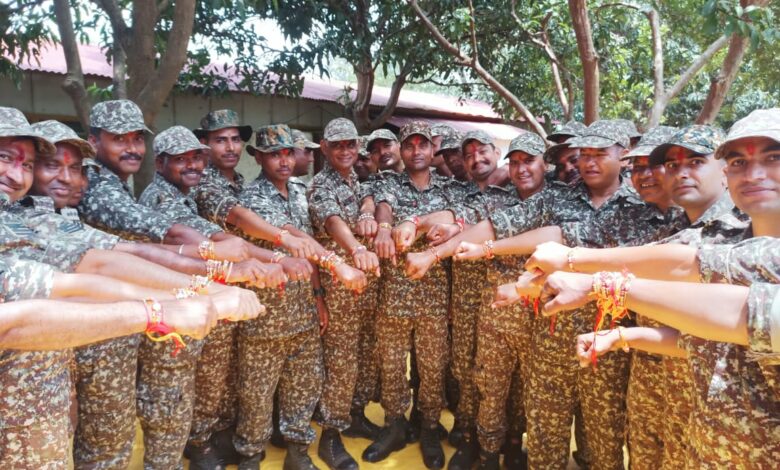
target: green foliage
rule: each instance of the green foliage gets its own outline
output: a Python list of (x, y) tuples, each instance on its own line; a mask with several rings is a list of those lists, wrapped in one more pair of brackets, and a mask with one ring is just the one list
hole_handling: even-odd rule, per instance
[(51, 29), (46, 26), (44, 21), (49, 15), (48, 7), (43, 5), (43, 0), (32, 1), (12, 0), (0, 3), (0, 77), (10, 77), (19, 86), (22, 76), (18, 68), (19, 64), (29, 62), (35, 63), (39, 61), (38, 47), (47, 40), (54, 39)]

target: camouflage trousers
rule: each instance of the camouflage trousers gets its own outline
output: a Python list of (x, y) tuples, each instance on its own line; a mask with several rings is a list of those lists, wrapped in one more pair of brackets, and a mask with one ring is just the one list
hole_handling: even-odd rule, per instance
[(438, 422), (444, 403), (443, 391), (444, 383), (444, 371), (447, 365), (448, 348), (447, 343), (447, 319), (445, 315), (419, 315), (415, 317), (404, 317), (387, 315), (383, 312), (378, 316), (376, 328), (381, 374), (381, 403), (387, 418), (401, 417), (409, 407), (410, 402), (409, 383), (407, 379), (407, 357), (414, 343), (417, 356), (417, 368), (420, 376), (419, 399), (418, 406), (424, 420), (432, 422)]
[(64, 470), (68, 468), (70, 436), (69, 429), (69, 417), (66, 409), (62, 409), (58, 414), (39, 417), (31, 425), (24, 426), (0, 428), (0, 468), (6, 469), (33, 470)]
[(212, 434), (228, 427), (234, 423), (237, 403), (236, 393), (237, 360), (237, 337), (238, 327), (236, 323), (224, 322), (213, 328), (205, 339), (197, 365), (197, 370), (195, 380), (195, 399), (189, 443), (196, 446), (203, 446), (208, 442)]
[(479, 405), (477, 419), (477, 434), (480, 446), (484, 450), (490, 452), (499, 452), (503, 444), (508, 431), (512, 437), (521, 440), (525, 425), (524, 390), (520, 364), (527, 354), (520, 351), (527, 348), (522, 335), (509, 334), (500, 332), (486, 319), (480, 318), (478, 326), (478, 339), (474, 377), (479, 393)]
[(256, 336), (242, 334), (239, 327), (239, 407), (238, 420), (234, 442), (236, 449), (245, 456), (251, 456), (261, 452), (272, 433), (273, 394), (278, 387), (280, 419), (280, 430), (286, 441), (309, 444), (317, 437), (311, 425), (311, 419), (320, 396), (323, 374), (322, 348), (317, 329), (312, 329), (287, 337), (269, 339)]
[(328, 293), (326, 300), (329, 312), (328, 328), (322, 338), (325, 375), (320, 401), (317, 421), (324, 427), (335, 429), (342, 431), (348, 428), (351, 422), (350, 410), (355, 393), (360, 364), (359, 357), (360, 336), (365, 322), (364, 316), (372, 315), (371, 304), (376, 305), (376, 297), (366, 296), (367, 292), (357, 296), (342, 286), (334, 285), (331, 275), (321, 271), (322, 284)]
[(377, 316), (379, 284), (381, 280), (370, 276), (368, 286), (361, 297), (368, 299), (365, 303), (361, 302), (361, 307), (366, 310), (360, 316), (362, 322), (358, 342), (358, 373), (352, 405), (353, 411), (362, 410), (372, 401), (379, 401), (380, 392), (379, 388), (380, 378), (378, 358), (376, 353), (377, 343), (375, 328)]
[(664, 373), (662, 377), (664, 406), (663, 436), (664, 442), (662, 468), (670, 470), (684, 468), (690, 445), (688, 426), (693, 405), (693, 388), (692, 375), (687, 358), (663, 357), (662, 362)]
[(549, 334), (547, 322), (541, 322), (533, 337), (532, 352), (534, 359), (530, 371), (526, 409), (528, 424), (528, 454), (530, 467), (558, 469), (566, 467), (569, 457), (572, 422), (577, 405), (581, 407), (582, 423), (589, 453), (588, 458), (593, 468), (604, 469), (620, 469), (624, 468), (623, 444), (625, 436), (626, 411), (625, 404), (629, 370), (629, 355), (621, 351), (613, 352), (598, 358), (598, 368), (580, 368), (575, 359), (575, 336), (585, 328), (575, 326), (575, 322), (586, 325), (594, 313), (581, 309), (563, 318), (558, 318), (554, 334)]
[(665, 419), (664, 414), (664, 400), (663, 379), (664, 371), (661, 356), (649, 354), (642, 351), (634, 351), (631, 361), (629, 382), (627, 396), (627, 410), (628, 428), (627, 441), (632, 469), (640, 470), (647, 469), (658, 469), (658, 463), (662, 461), (664, 450), (663, 423)]
[(452, 334), (452, 351), (451, 366), (453, 374), (458, 383), (460, 397), (454, 417), (462, 428), (470, 429), (476, 426), (478, 403), (477, 387), (474, 381), (475, 357), (477, 353), (477, 321), (482, 301), (487, 266), (483, 263), (459, 263), (453, 265), (452, 272), (451, 316)]
[(171, 355), (174, 350), (173, 341), (155, 342), (143, 337), (139, 350), (139, 363), (137, 381), (137, 412), (143, 432), (144, 452), (144, 468), (148, 470), (161, 469), (182, 469), (182, 453), (190, 432), (195, 394), (194, 384), (198, 360), (204, 341), (183, 337), (187, 347), (180, 350), (175, 358)]
[(136, 401), (136, 380), (138, 349), (140, 335), (131, 335), (82, 347), (75, 350), (77, 374), (75, 381), (78, 404), (78, 420), (73, 445), (74, 468), (106, 469), (125, 468), (129, 465), (135, 433)]

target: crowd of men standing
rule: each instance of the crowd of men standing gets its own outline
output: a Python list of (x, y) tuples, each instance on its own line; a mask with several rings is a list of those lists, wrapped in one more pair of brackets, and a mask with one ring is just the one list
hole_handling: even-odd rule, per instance
[[(210, 111), (195, 130), (176, 125), (153, 136), (154, 179), (136, 201), (127, 180), (141, 168), (151, 133), (135, 103), (117, 99), (93, 107), (87, 141), (56, 120), (29, 124), (19, 110), (0, 107), (0, 278), (4, 303), (0, 310), (0, 468), (68, 468), (112, 469), (128, 467), (138, 418), (143, 433), (145, 469), (177, 469), (187, 456), (190, 469), (259, 469), (269, 443), (286, 448), (285, 470), (315, 468), (308, 451), (316, 436), (312, 420), (322, 428), (317, 454), (331, 470), (357, 470), (359, 460), (345, 449), (343, 436), (371, 439), (360, 459), (376, 463), (417, 440), (425, 468), (444, 468), (444, 438), (458, 449), (446, 465), (452, 470), (483, 469), (510, 469), (567, 467), (573, 424), (578, 465), (588, 469), (623, 468), (626, 444), (631, 468), (773, 468), (780, 459), (780, 306), (777, 284), (780, 270), (780, 108), (757, 110), (736, 123), (728, 134), (713, 126), (657, 127), (640, 134), (630, 121), (569, 122), (545, 139), (529, 132), (517, 136), (503, 155), (490, 135), (412, 121), (395, 133), (383, 128), (361, 137), (350, 120), (336, 117), (325, 126), (319, 144), (281, 123), (251, 129), (233, 110)], [(236, 169), (244, 148), (263, 170), (249, 182)], [(369, 401), (379, 401), (386, 417), (381, 428), (364, 415)], [(311, 178), (308, 174), (314, 151), (321, 151), (325, 167)], [(456, 423), (449, 432), (439, 423), (444, 407), (452, 409)]]

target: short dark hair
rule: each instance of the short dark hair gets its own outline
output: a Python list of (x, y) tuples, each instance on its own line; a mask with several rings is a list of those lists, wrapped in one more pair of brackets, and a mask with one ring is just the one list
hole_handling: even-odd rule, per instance
[(89, 131), (89, 135), (96, 137), (94, 138), (99, 138), (102, 130), (101, 128), (90, 126)]

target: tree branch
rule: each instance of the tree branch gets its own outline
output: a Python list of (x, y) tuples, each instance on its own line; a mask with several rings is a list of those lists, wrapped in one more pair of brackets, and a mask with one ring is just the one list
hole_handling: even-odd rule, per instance
[(83, 129), (89, 129), (90, 101), (85, 86), (83, 72), (73, 25), (69, 0), (54, 0), (54, 6), (55, 16), (66, 61), (67, 73), (62, 85), (63, 90), (70, 96)]
[(397, 106), (401, 91), (406, 82), (407, 78), (411, 72), (414, 66), (414, 60), (410, 60), (405, 63), (400, 72), (396, 77), (391, 87), (390, 95), (387, 102), (380, 113), (370, 122), (369, 129), (372, 130), (379, 128), (392, 116)]
[(473, 63), (470, 59), (463, 54), (461, 50), (448, 41), (422, 10), (416, 0), (407, 0), (407, 2), (412, 8), (417, 16), (426, 28), (445, 51), (454, 57), (457, 64), (471, 67), (489, 87), (507, 101), (528, 123), (535, 132), (546, 139), (546, 132), (534, 116), (517, 97), (513, 94), (500, 83), (488, 72), (484, 69), (478, 61)]
[(475, 65), (479, 60), (479, 55), (476, 34), (475, 15), (475, 11), (473, 5), (473, 1), (469, 0), (470, 22), (470, 28), (472, 51), (472, 61)]
[(584, 99), (585, 123), (589, 124), (599, 119), (600, 105), (600, 91), (599, 58), (594, 47), (586, 0), (568, 0), (569, 7), (583, 69), (584, 85)]
[(122, 41), (124, 46), (126, 46), (128, 31), (128, 27), (123, 18), (121, 9), (116, 1), (117, 0), (93, 0), (94, 3), (105, 12), (108, 17), (114, 32), (114, 37), (119, 37)]

